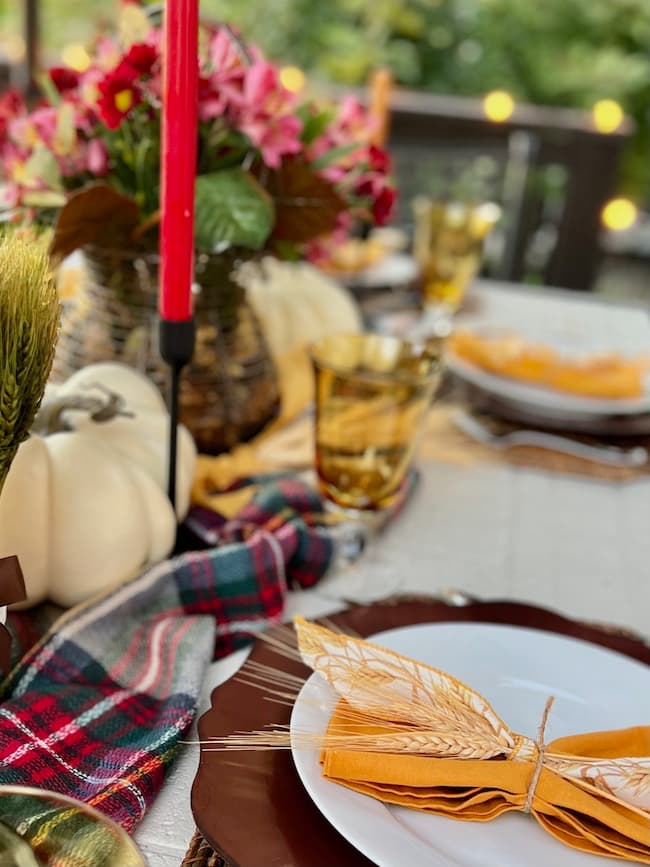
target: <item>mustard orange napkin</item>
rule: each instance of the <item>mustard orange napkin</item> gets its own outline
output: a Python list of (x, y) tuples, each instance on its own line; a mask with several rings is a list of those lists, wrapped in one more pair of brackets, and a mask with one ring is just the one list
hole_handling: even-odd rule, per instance
[(308, 418), (299, 418), (313, 400), (313, 374), (308, 353), (304, 347), (298, 347), (276, 359), (281, 393), (281, 414), (267, 428), (252, 441), (238, 445), (231, 451), (218, 456), (198, 455), (192, 492), (192, 504), (215, 510), (227, 517), (234, 517), (250, 500), (256, 489), (253, 485), (231, 491), (230, 486), (239, 479), (283, 469), (302, 469), (306, 463), (313, 463), (313, 428)]
[(324, 776), (333, 781), (386, 802), (463, 820), (488, 821), (509, 810), (529, 811), (546, 830), (566, 844), (586, 852), (650, 864), (650, 726), (564, 737), (545, 745), (542, 724), (536, 740), (511, 731), (482, 696), (447, 674), (368, 642), (335, 633), (299, 618), (295, 621), (300, 651), (305, 663), (323, 676), (340, 696), (324, 739), (321, 759)]
[(642, 396), (650, 362), (648, 356), (625, 357), (618, 353), (596, 354), (575, 358), (565, 357), (549, 346), (530, 342), (518, 334), (485, 335), (459, 328), (451, 335), (447, 344), (447, 351), (491, 373), (544, 386), (560, 391), (588, 397), (611, 399), (637, 398)]

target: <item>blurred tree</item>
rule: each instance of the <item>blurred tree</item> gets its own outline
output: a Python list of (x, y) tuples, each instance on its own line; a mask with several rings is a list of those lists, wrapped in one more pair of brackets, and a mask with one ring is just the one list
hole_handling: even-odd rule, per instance
[[(364, 84), (372, 67), (389, 64), (400, 84), (433, 92), (476, 96), (496, 88), (509, 90), (517, 99), (533, 103), (590, 108), (598, 99), (615, 98), (636, 121), (639, 129), (625, 165), (623, 189), (641, 198), (650, 198), (650, 0), (424, 0), (253, 0), (201, 0), (202, 15), (236, 24), (249, 40), (257, 41), (272, 58), (301, 67), (315, 77), (343, 84)], [(63, 46), (88, 39), (94, 30), (116, 14), (120, 0), (41, 0), (46, 60), (59, 60)], [(0, 0), (0, 45), (20, 28), (20, 4), (15, 0)]]

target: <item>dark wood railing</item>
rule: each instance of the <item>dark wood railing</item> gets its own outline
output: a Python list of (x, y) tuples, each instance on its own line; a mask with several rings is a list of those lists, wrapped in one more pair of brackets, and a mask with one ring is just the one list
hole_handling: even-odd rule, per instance
[(563, 201), (557, 217), (557, 233), (555, 245), (546, 262), (543, 278), (547, 284), (583, 290), (591, 288), (599, 263), (600, 214), (603, 206), (615, 193), (621, 156), (626, 143), (634, 131), (634, 124), (627, 117), (613, 134), (602, 134), (594, 128), (591, 113), (580, 111), (518, 104), (512, 116), (505, 123), (487, 120), (480, 100), (448, 97), (416, 92), (398, 91), (393, 95), (390, 144), (398, 165), (408, 163), (408, 153), (421, 153), (423, 148), (438, 149), (473, 148), (476, 152), (502, 149), (507, 171), (514, 168), (515, 182), (505, 206), (515, 211), (509, 215), (511, 230), (505, 244), (499, 275), (505, 279), (519, 280), (525, 276), (525, 253), (532, 234), (538, 226), (543, 204), (542, 195), (531, 180), (535, 170), (548, 165), (561, 165), (567, 173)]

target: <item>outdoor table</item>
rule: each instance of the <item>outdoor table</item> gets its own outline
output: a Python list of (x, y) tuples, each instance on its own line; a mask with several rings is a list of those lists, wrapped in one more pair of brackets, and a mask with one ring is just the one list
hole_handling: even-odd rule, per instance
[[(609, 481), (502, 463), (461, 466), (428, 459), (420, 462), (421, 485), (397, 521), (387, 528), (352, 569), (334, 572), (312, 590), (290, 593), (286, 613), (287, 620), (297, 613), (314, 618), (342, 609), (351, 595), (365, 602), (381, 595), (409, 592), (437, 595), (456, 588), (475, 597), (518, 600), (544, 606), (579, 620), (615, 624), (632, 629), (650, 639), (650, 532), (650, 475), (640, 475), (628, 481)], [(192, 744), (184, 746), (159, 796), (135, 835), (151, 867), (176, 867), (182, 861), (196, 827), (190, 808), (190, 791), (199, 760), (199, 746)], [(208, 710), (211, 691), (236, 671), (246, 656), (243, 650), (210, 666), (197, 716)], [(520, 305), (524, 286), (483, 283), (475, 296), (502, 305)], [(570, 294), (549, 290), (534, 295), (543, 298), (550, 315), (560, 312)]]

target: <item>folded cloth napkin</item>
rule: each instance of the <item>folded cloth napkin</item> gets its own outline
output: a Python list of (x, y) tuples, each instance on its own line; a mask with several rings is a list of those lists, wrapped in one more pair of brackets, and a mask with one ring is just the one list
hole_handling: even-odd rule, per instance
[[(297, 444), (291, 443), (293, 451), (299, 451), (300, 455), (291, 455), (287, 464), (287, 435), (295, 431), (294, 425), (314, 400), (314, 380), (312, 367), (308, 352), (302, 347), (298, 347), (275, 359), (281, 394), (281, 414), (257, 436), (248, 442), (240, 444), (227, 453), (217, 456), (199, 455), (195, 472), (192, 497), (194, 503), (232, 515), (237, 511), (246, 497), (233, 496), (230, 503), (222, 494), (235, 487), (238, 493), (244, 493), (239, 483), (242, 478), (247, 478), (255, 474), (268, 473), (282, 469), (291, 469), (297, 467), (296, 456), (302, 465), (306, 454), (308, 463), (311, 458), (310, 446), (313, 439), (313, 431), (308, 429), (306, 438)], [(278, 437), (285, 447), (280, 449), (273, 445)]]
[(324, 776), (349, 788), (388, 802), (458, 819), (486, 822), (509, 810), (529, 811), (545, 829), (563, 842), (582, 851), (650, 864), (650, 726), (564, 737), (545, 745), (543, 738), (544, 718), (536, 740), (512, 732), (483, 697), (447, 674), (370, 643), (335, 633), (297, 618), (298, 641), (303, 661), (324, 677), (340, 696), (322, 743), (321, 762)]
[[(335, 550), (326, 528), (317, 524), (323, 505), (313, 490), (295, 479), (282, 479), (263, 489), (234, 522), (220, 523), (217, 515), (193, 514), (196, 528), (210, 527), (210, 550), (187, 553), (159, 565), (138, 578), (64, 614), (20, 661), (3, 685), (3, 700), (0, 704), (0, 784), (31, 785), (60, 792), (91, 804), (130, 830), (138, 823), (161, 785), (182, 736), (192, 720), (207, 665), (213, 658), (225, 655), (250, 640), (251, 635), (281, 618), (287, 583), (310, 587), (324, 574)], [(12, 614), (10, 626), (20, 641), (39, 619), (30, 611)]]

